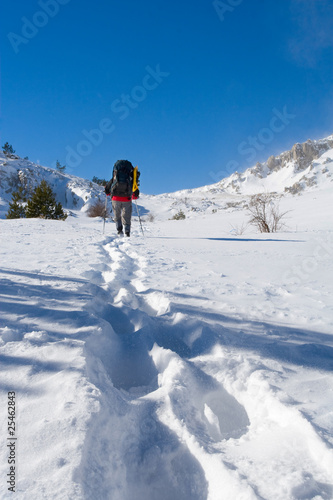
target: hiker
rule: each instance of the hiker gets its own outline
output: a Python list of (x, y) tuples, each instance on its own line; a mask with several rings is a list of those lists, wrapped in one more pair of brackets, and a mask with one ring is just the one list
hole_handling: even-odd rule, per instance
[(113, 213), (117, 231), (119, 236), (123, 236), (123, 228), (127, 237), (131, 236), (130, 235), (132, 208), (132, 199), (137, 199), (139, 196), (138, 181), (140, 174), (138, 171), (137, 167), (133, 167), (132, 163), (127, 160), (118, 160), (114, 165), (112, 176), (111, 180), (106, 184), (105, 189), (106, 195), (111, 196)]

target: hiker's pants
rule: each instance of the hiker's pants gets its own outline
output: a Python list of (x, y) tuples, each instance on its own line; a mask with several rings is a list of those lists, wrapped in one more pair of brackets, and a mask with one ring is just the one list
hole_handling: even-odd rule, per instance
[(130, 231), (131, 224), (132, 206), (132, 200), (126, 202), (120, 201), (112, 200), (112, 205), (117, 231), (121, 231), (124, 227), (125, 233)]

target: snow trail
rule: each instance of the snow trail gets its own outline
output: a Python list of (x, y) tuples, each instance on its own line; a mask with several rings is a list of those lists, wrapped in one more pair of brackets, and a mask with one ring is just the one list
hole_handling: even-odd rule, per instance
[[(105, 281), (88, 307), (103, 320), (105, 326), (98, 336), (85, 342), (89, 378), (101, 391), (101, 405), (99, 413), (93, 416), (87, 437), (81, 466), (75, 478), (83, 484), (85, 498), (92, 498), (139, 499), (154, 498), (158, 499), (181, 498), (205, 499), (207, 486), (204, 474), (196, 460), (188, 450), (156, 416), (156, 404), (144, 396), (157, 389), (157, 371), (149, 354), (152, 343), (152, 337), (149, 331), (151, 309), (136, 293), (144, 265), (130, 249), (130, 244), (121, 243), (117, 240), (103, 246), (110, 256), (109, 268), (102, 272)], [(95, 281), (100, 284), (100, 275), (96, 272)]]

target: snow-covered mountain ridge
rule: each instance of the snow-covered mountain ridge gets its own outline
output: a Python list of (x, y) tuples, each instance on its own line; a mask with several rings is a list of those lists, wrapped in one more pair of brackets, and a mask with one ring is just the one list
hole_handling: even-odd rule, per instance
[(318, 140), (308, 140), (303, 143), (295, 143), (291, 150), (284, 152), (277, 156), (270, 156), (265, 162), (257, 164), (240, 173), (236, 172), (216, 183), (193, 189), (187, 189), (163, 195), (177, 199), (194, 199), (200, 197), (206, 200), (219, 199), (229, 200), (225, 195), (240, 195), (247, 196), (264, 192), (282, 195), (286, 194), (297, 195), (317, 189), (333, 189), (333, 134), (326, 138)]
[(236, 172), (215, 185), (217, 188), (229, 193), (246, 194), (253, 194), (258, 193), (258, 190), (268, 192), (299, 194), (302, 192), (312, 188), (326, 188), (332, 186), (333, 176), (333, 134), (325, 139), (317, 140), (308, 140), (303, 143), (296, 143), (291, 150), (284, 152), (277, 156), (271, 156), (263, 163), (258, 163), (254, 166), (241, 173)]
[[(279, 198), (283, 197), (289, 209), (288, 198), (294, 198), (294, 194), (306, 196), (310, 199), (316, 197), (316, 193), (321, 193), (320, 200), (329, 200), (333, 189), (333, 135), (324, 139), (316, 141), (309, 140), (302, 144), (295, 144), (291, 150), (281, 153), (278, 157), (271, 156), (265, 163), (258, 163), (254, 166), (241, 173), (236, 172), (217, 183), (193, 189), (187, 189), (155, 196), (146, 196), (145, 205), (159, 219), (166, 219), (172, 217), (181, 210), (187, 218), (195, 218), (201, 215), (219, 212), (242, 210), (248, 206), (249, 196), (260, 193), (273, 193)], [(294, 203), (290, 199), (290, 206), (294, 207)]]
[(103, 188), (88, 180), (67, 173), (63, 173), (51, 168), (38, 165), (26, 159), (22, 159), (15, 155), (7, 156), (0, 152), (0, 217), (3, 218), (8, 209), (8, 203), (11, 199), (12, 192), (17, 190), (21, 186), (30, 192), (43, 180), (47, 181), (56, 195), (57, 201), (60, 201), (65, 208), (79, 210), (81, 209), (86, 210), (93, 200), (99, 197), (103, 192)]
[[(320, 189), (333, 190), (333, 135), (320, 140), (309, 140), (302, 144), (296, 143), (290, 151), (286, 151), (277, 156), (270, 156), (265, 163), (259, 163), (241, 173), (236, 172), (217, 183), (193, 189), (187, 189), (155, 196), (142, 196), (142, 200), (146, 199), (153, 209), (155, 204), (161, 208), (167, 218), (181, 209), (186, 213), (186, 217), (193, 216), (198, 212), (226, 209), (233, 209), (244, 206), (247, 196), (262, 192), (268, 192), (280, 195), (297, 195)], [(0, 152), (0, 217), (4, 217), (7, 211), (12, 192), (22, 185), (30, 191), (44, 178), (51, 186), (58, 200), (66, 208), (86, 211), (96, 198), (104, 195), (103, 188), (92, 182), (70, 174), (60, 172), (54, 169), (35, 164), (14, 155), (8, 157)], [(162, 198), (169, 202), (161, 206), (160, 202)]]

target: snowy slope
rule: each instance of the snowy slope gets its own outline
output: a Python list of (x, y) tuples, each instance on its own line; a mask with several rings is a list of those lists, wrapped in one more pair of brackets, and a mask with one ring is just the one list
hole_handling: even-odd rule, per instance
[(256, 166), (249, 168), (243, 173), (235, 173), (217, 184), (218, 188), (230, 193), (245, 194), (249, 195), (258, 193), (258, 189), (262, 192), (272, 192), (298, 194), (305, 190), (306, 191), (329, 186), (333, 181), (333, 134), (325, 139), (314, 141), (309, 140), (302, 144), (296, 143), (291, 150), (283, 153), (276, 157), (272, 156), (264, 163), (257, 163)]
[(296, 143), (291, 150), (283, 153), (276, 157), (272, 156), (264, 163), (259, 163), (241, 173), (236, 172), (214, 184), (194, 189), (189, 189), (162, 195), (166, 199), (172, 199), (175, 204), (180, 201), (200, 200), (210, 207), (215, 204), (219, 205), (223, 202), (238, 203), (241, 199), (238, 195), (247, 196), (265, 192), (270, 193), (299, 195), (308, 192), (325, 189), (332, 190), (333, 174), (333, 135), (327, 138), (316, 141), (309, 140), (302, 144)]
[[(291, 151), (287, 151), (276, 157), (271, 157), (265, 162), (252, 167), (241, 173), (236, 172), (218, 183), (194, 189), (188, 189), (156, 196), (145, 196), (153, 216), (160, 220), (165, 220), (173, 216), (182, 210), (187, 218), (195, 218), (203, 214), (211, 214), (217, 212), (226, 212), (244, 211), (251, 195), (259, 193), (273, 193), (277, 198), (303, 195), (311, 195), (330, 200), (333, 189), (333, 136), (317, 141), (308, 141), (303, 144), (295, 144)], [(298, 206), (298, 203), (290, 203), (294, 206)], [(282, 204), (288, 204), (287, 200)]]
[(70, 209), (82, 209), (85, 211), (94, 200), (103, 194), (103, 188), (89, 181), (70, 174), (60, 172), (54, 169), (38, 165), (14, 155), (7, 157), (1, 151), (0, 156), (0, 217), (4, 218), (8, 210), (8, 204), (11, 200), (11, 193), (21, 186), (25, 188), (30, 192), (43, 180), (47, 181), (56, 195), (57, 201), (61, 202), (64, 207)]
[[(160, 220), (170, 216), (169, 211), (171, 207), (171, 217), (181, 210), (189, 217), (195, 216), (199, 213), (209, 213), (213, 211), (241, 209), (246, 205), (248, 196), (258, 193), (265, 192), (275, 193), (279, 195), (297, 195), (319, 190), (332, 190), (333, 174), (333, 135), (323, 139), (294, 145), (291, 151), (287, 151), (276, 157), (272, 156), (265, 162), (254, 166), (241, 173), (236, 172), (218, 183), (194, 189), (189, 189), (157, 196), (142, 196), (152, 208), (156, 207), (155, 214)], [(0, 218), (4, 218), (8, 210), (8, 204), (11, 200), (11, 193), (21, 186), (28, 187), (31, 191), (43, 178), (49, 183), (56, 194), (57, 200), (61, 202), (65, 208), (86, 211), (91, 204), (99, 197), (104, 197), (103, 188), (91, 182), (69, 174), (64, 174), (53, 169), (34, 164), (30, 161), (21, 159), (17, 157), (9, 158), (0, 152)]]
[[(230, 229), (243, 223), (244, 214), (240, 207), (223, 209), (227, 199), (236, 200), (237, 195), (218, 194), (213, 206), (196, 194), (185, 193), (143, 198), (138, 205), (145, 220), (145, 239), (135, 216), (131, 240), (115, 239), (114, 223), (108, 222), (103, 236), (101, 219), (90, 219), (80, 212), (64, 221), (31, 220), (1, 220), (1, 277), (0, 355), (1, 425), (2, 433), (0, 498), (13, 498), (5, 479), (9, 471), (7, 392), (15, 391), (17, 409), (15, 498), (27, 500), (57, 499), (126, 500), (233, 500), (237, 499), (296, 500), (333, 498), (333, 262), (332, 191), (328, 187), (281, 199), (282, 208), (290, 210), (287, 233), (263, 235), (248, 230), (239, 237)], [(184, 220), (167, 220), (182, 206), (189, 216)]]

